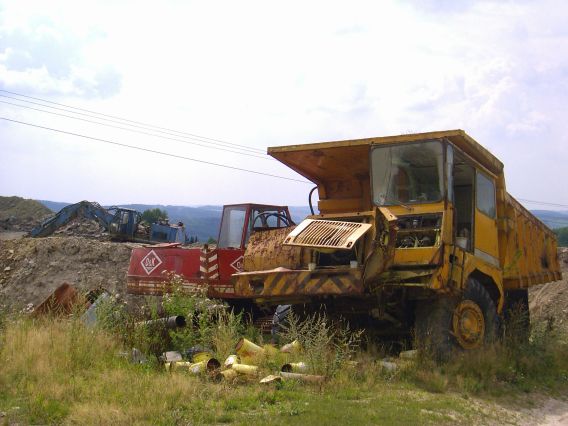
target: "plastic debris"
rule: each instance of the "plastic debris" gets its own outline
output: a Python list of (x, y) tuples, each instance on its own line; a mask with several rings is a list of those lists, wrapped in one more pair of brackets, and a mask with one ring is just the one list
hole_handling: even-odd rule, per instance
[(280, 350), (281, 352), (286, 353), (291, 353), (297, 351), (299, 351), (301, 348), (300, 344), (298, 340), (294, 340), (294, 341), (283, 346), (282, 347)]
[(234, 364), (239, 364), (240, 362), (240, 358), (236, 355), (229, 355), (226, 360), (225, 359), (224, 366), (227, 368), (232, 368), (230, 367)]
[(259, 384), (266, 384), (277, 383), (282, 381), (282, 377), (277, 375), (269, 375), (260, 380)]
[(162, 357), (165, 362), (175, 362), (182, 361), (182, 356), (180, 352), (176, 351), (168, 351), (163, 353)]
[(252, 357), (261, 354), (263, 354), (265, 350), (261, 347), (250, 341), (242, 337), (238, 342), (235, 349), (237, 353), (241, 357)]
[(287, 372), (304, 373), (307, 371), (307, 365), (303, 362), (299, 362), (297, 363), (289, 363), (285, 364), (281, 367), (281, 371), (283, 372)]
[(231, 368), (237, 372), (237, 373), (245, 375), (250, 375), (254, 376), (258, 375), (259, 371), (259, 367), (258, 366), (242, 364), (233, 364)]
[(237, 371), (233, 369), (229, 369), (225, 370), (220, 372), (220, 373), (223, 379), (228, 381), (232, 381), (236, 379), (238, 375)]

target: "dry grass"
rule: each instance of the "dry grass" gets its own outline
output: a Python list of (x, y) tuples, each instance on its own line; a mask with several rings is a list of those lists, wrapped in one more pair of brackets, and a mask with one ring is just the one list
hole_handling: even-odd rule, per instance
[[(546, 328), (534, 330), (531, 343), (492, 346), (483, 351), (468, 353), (456, 353), (448, 363), (439, 366), (425, 355), (411, 361), (396, 360), (398, 367), (395, 371), (383, 368), (378, 360), (386, 355), (371, 351), (357, 352), (358, 364), (346, 362), (354, 353), (357, 342), (346, 327), (340, 328), (318, 317), (292, 326), (288, 337), (299, 338), (304, 348), (302, 353), (283, 354), (267, 347), (264, 355), (252, 360), (267, 374), (276, 372), (285, 362), (312, 362), (312, 372), (328, 375), (328, 381), (320, 386), (287, 382), (271, 387), (262, 387), (255, 378), (234, 383), (218, 383), (184, 373), (168, 374), (151, 354), (147, 365), (131, 364), (124, 355), (136, 339), (144, 340), (144, 336), (127, 335), (129, 330), (115, 327), (124, 323), (124, 317), (115, 315), (121, 305), (109, 305), (113, 314), (106, 318), (112, 321), (103, 328), (86, 328), (76, 315), (70, 319), (16, 320), (0, 320), (0, 411), (5, 411), (7, 423), (40, 424), (212, 424), (226, 423), (243, 424), (258, 423), (287, 424), (301, 422), (308, 425), (326, 423), (385, 424), (473, 423), (492, 415), (468, 402), (469, 397), (508, 397), (534, 390), (541, 392), (560, 392), (568, 388), (568, 347)], [(221, 313), (213, 323), (200, 324), (188, 341), (211, 345), (220, 360), (233, 351), (237, 339), (246, 328), (237, 316)], [(167, 346), (168, 341), (160, 341), (157, 346)]]
[(123, 349), (116, 338), (102, 330), (88, 329), (75, 320), (51, 320), (37, 321), (24, 320), (6, 323), (2, 333), (2, 344), (0, 352), (0, 410), (6, 413), (6, 423), (37, 424), (215, 424), (223, 423), (244, 424), (256, 423), (287, 424), (302, 422), (308, 424), (341, 423), (366, 424), (370, 423), (391, 424), (410, 423), (421, 424), (466, 422), (474, 413), (460, 398), (450, 394), (436, 395), (418, 389), (408, 389), (408, 384), (393, 382), (372, 363), (362, 369), (345, 369), (327, 384), (315, 386), (287, 382), (277, 387), (263, 387), (255, 381), (233, 384), (211, 382), (204, 378), (180, 374), (168, 374), (156, 365), (134, 365), (121, 355)]

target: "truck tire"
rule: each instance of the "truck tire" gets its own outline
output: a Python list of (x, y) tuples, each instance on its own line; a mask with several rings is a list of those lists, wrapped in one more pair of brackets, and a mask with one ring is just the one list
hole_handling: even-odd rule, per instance
[(451, 334), (453, 310), (457, 304), (456, 299), (449, 297), (442, 297), (432, 300), (420, 301), (417, 305), (415, 311), (415, 336), (417, 347), (433, 357), (438, 362), (446, 361), (449, 357), (454, 347)]
[(527, 343), (530, 335), (530, 315), (527, 289), (520, 289), (505, 292), (505, 303), (503, 309), (503, 336), (506, 342), (513, 343)]
[(500, 322), (495, 303), (486, 289), (475, 278), (469, 277), (466, 283), (466, 287), (461, 301), (455, 308), (452, 321), (452, 331), (457, 343), (461, 348), (466, 350), (477, 349), (485, 345), (494, 343), (499, 336)]
[(500, 322), (494, 302), (485, 288), (475, 278), (468, 278), (466, 288), (461, 298), (442, 297), (432, 300), (423, 301), (417, 305), (415, 312), (415, 331), (418, 347), (427, 351), (439, 362), (447, 360), (454, 349), (473, 350), (494, 342), (497, 338)]

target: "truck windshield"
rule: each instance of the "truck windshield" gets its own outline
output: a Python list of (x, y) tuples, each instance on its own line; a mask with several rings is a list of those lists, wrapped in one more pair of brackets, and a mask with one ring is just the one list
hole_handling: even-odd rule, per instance
[(246, 207), (242, 206), (237, 206), (233, 207), (225, 207), (223, 214), (221, 225), (221, 229), (218, 243), (218, 247), (223, 248), (231, 247), (240, 248), (242, 239), (246, 216)]
[(373, 148), (371, 153), (372, 175), (372, 187), (373, 203), (380, 206), (389, 205), (435, 202), (441, 200), (443, 192), (443, 144), (439, 141), (427, 141), (423, 142), (386, 146), (377, 146)]

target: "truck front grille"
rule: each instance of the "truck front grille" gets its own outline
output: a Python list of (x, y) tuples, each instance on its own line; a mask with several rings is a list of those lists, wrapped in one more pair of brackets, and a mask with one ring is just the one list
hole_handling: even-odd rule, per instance
[(286, 238), (284, 242), (285, 245), (314, 247), (321, 248), (351, 249), (357, 240), (371, 228), (371, 224), (330, 220), (322, 220), (306, 219), (291, 232)]

